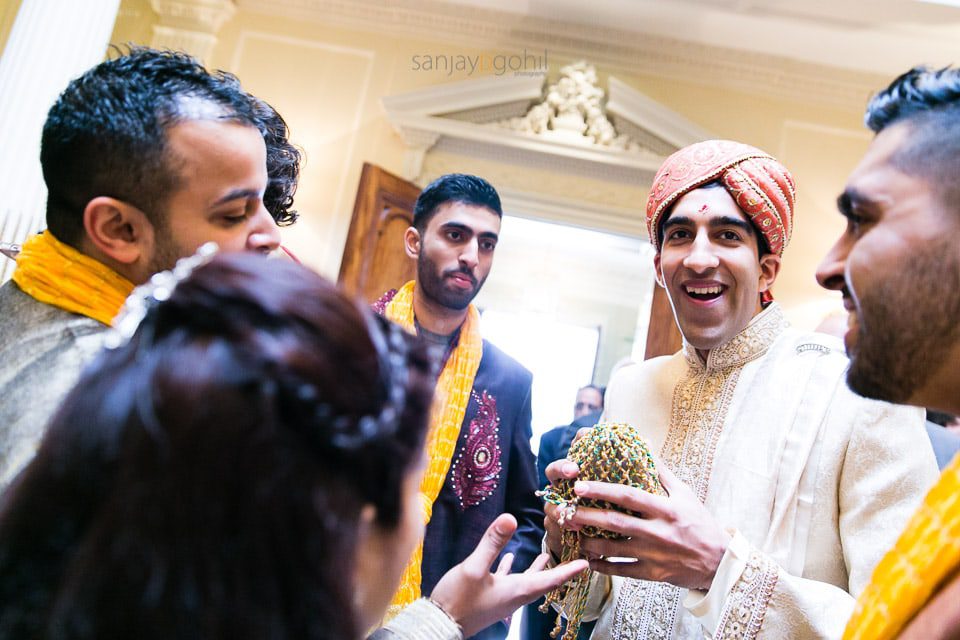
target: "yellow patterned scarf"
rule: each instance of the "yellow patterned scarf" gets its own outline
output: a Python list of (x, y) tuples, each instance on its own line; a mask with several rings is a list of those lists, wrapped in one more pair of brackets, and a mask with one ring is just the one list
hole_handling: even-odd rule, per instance
[[(426, 444), (429, 460), (420, 488), (425, 523), (429, 523), (433, 504), (439, 494), (448, 473), (482, 355), (482, 339), (479, 332), (479, 314), (474, 306), (470, 304), (456, 347), (450, 355), (439, 377), (430, 417), (430, 423)], [(420, 597), (422, 546), (422, 540), (404, 571), (399, 588), (392, 601), (387, 613), (387, 620)], [(399, 290), (385, 309), (386, 317), (402, 326), (411, 333), (415, 332), (413, 303), (414, 281), (407, 283)]]
[(854, 612), (846, 628), (843, 640), (884, 640), (896, 637), (929, 600), (942, 584), (960, 565), (960, 461), (958, 454), (945, 469), (907, 525), (893, 549), (887, 553), (875, 570), (870, 583), (858, 599)]
[(41, 302), (94, 319), (109, 326), (134, 287), (132, 283), (100, 262), (59, 241), (48, 230), (28, 239), (17, 258), (17, 266), (12, 277), (21, 290)]

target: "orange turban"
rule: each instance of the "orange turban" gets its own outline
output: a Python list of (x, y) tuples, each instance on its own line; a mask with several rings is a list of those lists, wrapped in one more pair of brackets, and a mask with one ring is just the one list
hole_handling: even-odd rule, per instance
[(694, 144), (677, 151), (667, 159), (656, 174), (647, 202), (646, 218), (651, 244), (659, 251), (658, 228), (664, 216), (678, 199), (706, 183), (717, 181), (721, 183), (766, 241), (771, 253), (781, 256), (792, 234), (795, 197), (795, 185), (792, 177), (784, 166), (767, 153), (745, 144), (724, 140), (712, 140)]

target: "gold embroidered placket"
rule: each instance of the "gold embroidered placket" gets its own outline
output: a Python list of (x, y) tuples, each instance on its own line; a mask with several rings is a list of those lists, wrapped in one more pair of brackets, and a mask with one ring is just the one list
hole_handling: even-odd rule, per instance
[[(661, 452), (661, 460), (695, 492), (701, 502), (705, 501), (715, 453), (741, 371), (746, 364), (762, 356), (787, 324), (777, 304), (771, 304), (731, 341), (711, 351), (705, 364), (690, 344), (684, 343), (684, 354), (689, 367), (675, 388), (672, 401), (671, 424)], [(617, 600), (612, 631), (614, 640), (663, 639), (672, 637), (681, 600), (681, 589), (670, 584), (630, 579), (625, 579)], [(753, 638), (757, 633), (776, 580), (776, 567), (757, 554), (760, 564), (753, 568), (749, 565), (736, 584), (721, 619), (718, 638)]]
[(744, 638), (754, 638), (758, 635), (769, 600), (777, 581), (777, 566), (760, 552), (752, 552), (746, 567), (731, 591), (729, 602), (722, 614), (715, 637), (719, 640), (730, 640)]

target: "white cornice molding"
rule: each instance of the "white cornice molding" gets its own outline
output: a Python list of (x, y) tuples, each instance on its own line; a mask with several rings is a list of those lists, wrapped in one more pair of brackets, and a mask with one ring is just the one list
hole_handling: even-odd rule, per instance
[(536, 220), (556, 223), (588, 229), (606, 231), (634, 238), (649, 243), (643, 211), (554, 196), (526, 191), (522, 191), (501, 187), (498, 191), (505, 212), (511, 215)]
[[(712, 136), (705, 130), (615, 78), (610, 78), (610, 101), (617, 116), (645, 135), (665, 142), (656, 149), (626, 150), (594, 143), (588, 138), (575, 139), (537, 134), (437, 115), (466, 109), (481, 110), (501, 104), (515, 103), (524, 96), (530, 100), (541, 97), (543, 77), (496, 77), (471, 79), (385, 97), (382, 101), (388, 119), (405, 143), (404, 178), (411, 180), (419, 179), (426, 153), (436, 145), (447, 150), (483, 158), (489, 158), (525, 166), (535, 166), (569, 174), (631, 184), (649, 183), (664, 159), (663, 154)], [(609, 101), (606, 110), (612, 111)]]
[[(496, 141), (478, 140), (466, 140), (443, 136), (434, 147), (435, 151), (464, 156), (516, 167), (519, 172), (528, 169), (548, 172), (555, 176), (582, 177), (601, 182), (631, 186), (651, 185), (656, 169), (634, 166), (628, 166), (623, 163), (610, 163), (596, 162), (571, 154), (556, 153), (552, 154), (533, 151), (524, 148), (506, 147)], [(662, 161), (662, 157), (650, 163), (650, 168)]]
[[(437, 85), (393, 96), (384, 97), (382, 101), (384, 108), (389, 112), (405, 112), (415, 114), (431, 114), (464, 111), (498, 104), (541, 98), (543, 78), (539, 76), (485, 76), (479, 78)], [(438, 106), (442, 106), (442, 110), (438, 110)]]
[[(628, 174), (627, 182), (649, 182), (664, 158), (651, 153), (639, 153), (550, 139), (499, 128), (444, 118), (401, 112), (388, 113), (388, 118), (404, 140), (428, 140), (432, 134), (438, 134), (438, 139), (455, 141), (458, 152), (487, 157), (493, 154), (520, 164), (543, 164), (543, 158), (552, 158), (557, 161), (556, 166), (575, 174), (593, 176), (606, 170), (611, 175)], [(415, 180), (419, 175), (420, 166), (405, 163), (405, 178)], [(421, 154), (427, 150), (420, 147), (417, 152)]]
[(551, 56), (589, 59), (608, 68), (736, 90), (759, 95), (861, 110), (867, 96), (890, 80), (884, 75), (857, 71), (688, 41), (656, 34), (640, 34), (634, 31), (605, 27), (586, 27), (544, 18), (518, 15), (481, 7), (453, 5), (437, 0), (394, 0), (388, 3), (377, 0), (236, 0), (239, 9), (284, 16), (369, 32), (384, 33), (489, 50), (493, 46), (505, 50), (548, 51)]
[(608, 99), (606, 105), (606, 112), (623, 117), (657, 137), (669, 143), (678, 149), (700, 141), (716, 137), (693, 122), (684, 118), (669, 108), (659, 103), (612, 76), (608, 78)]

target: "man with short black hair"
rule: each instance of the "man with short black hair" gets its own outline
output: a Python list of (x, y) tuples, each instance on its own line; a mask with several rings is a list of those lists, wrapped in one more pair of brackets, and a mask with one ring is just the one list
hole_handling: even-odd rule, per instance
[[(869, 101), (865, 121), (876, 135), (837, 201), (840, 212), (847, 220), (846, 229), (818, 268), (818, 282), (827, 289), (840, 291), (850, 316), (844, 340), (851, 362), (846, 381), (853, 390), (867, 397), (905, 403), (956, 414), (960, 410), (960, 208), (960, 69), (931, 70), (914, 67)], [(882, 560), (860, 598), (843, 638), (957, 638), (960, 632), (960, 457), (953, 457), (891, 551)]]
[[(790, 329), (771, 292), (793, 227), (794, 183), (786, 168), (764, 151), (732, 141), (704, 141), (676, 152), (658, 170), (647, 202), (647, 220), (658, 284), (665, 288), (684, 340), (681, 352), (620, 369), (605, 396), (605, 420), (631, 423), (659, 456), (657, 467), (668, 498), (618, 484), (578, 480), (573, 490), (581, 498), (608, 500), (631, 513), (579, 507), (567, 526), (595, 526), (621, 534), (622, 539), (582, 538), (581, 547), (596, 572), (585, 619), (600, 615), (593, 637), (629, 640), (644, 638), (789, 638), (838, 637), (870, 573), (935, 476), (935, 460), (924, 431), (922, 411), (859, 398), (843, 384), (848, 361), (835, 337)], [(560, 550), (556, 508), (548, 504), (547, 544), (555, 554)], [(547, 469), (550, 479), (577, 477), (577, 465), (565, 459)]]
[[(437, 383), (438, 404), (432, 415), (428, 443), (428, 466), (421, 488), (426, 508), (427, 527), (422, 549), (410, 562), (392, 606), (393, 611), (429, 592), (444, 573), (467, 556), (477, 544), (489, 524), (502, 512), (514, 514), (520, 526), (507, 551), (515, 554), (514, 567), (525, 569), (540, 551), (542, 512), (539, 500), (534, 494), (537, 487), (536, 468), (529, 442), (531, 435), (531, 373), (479, 335), (479, 312), (471, 303), (489, 274), (499, 236), (502, 213), (499, 195), (487, 181), (471, 175), (451, 174), (440, 177), (424, 189), (415, 205), (413, 223), (404, 236), (406, 254), (417, 261), (417, 277), (397, 291), (390, 291), (374, 304), (376, 310), (435, 344), (444, 364)], [(506, 625), (498, 623), (473, 637), (486, 639), (506, 637)]]
[(0, 488), (33, 456), (46, 421), (100, 345), (104, 333), (132, 288), (212, 240), (223, 250), (273, 251), (279, 244), (278, 225), (293, 223), (297, 214), (290, 209), (299, 171), (300, 153), (287, 141), (287, 127), (278, 113), (265, 102), (244, 91), (235, 77), (223, 72), (212, 73), (186, 54), (136, 47), (94, 67), (70, 83), (50, 110), (41, 135), (41, 162), (48, 193), (46, 210), (47, 230), (25, 241), (11, 281), (0, 287), (0, 398)]

